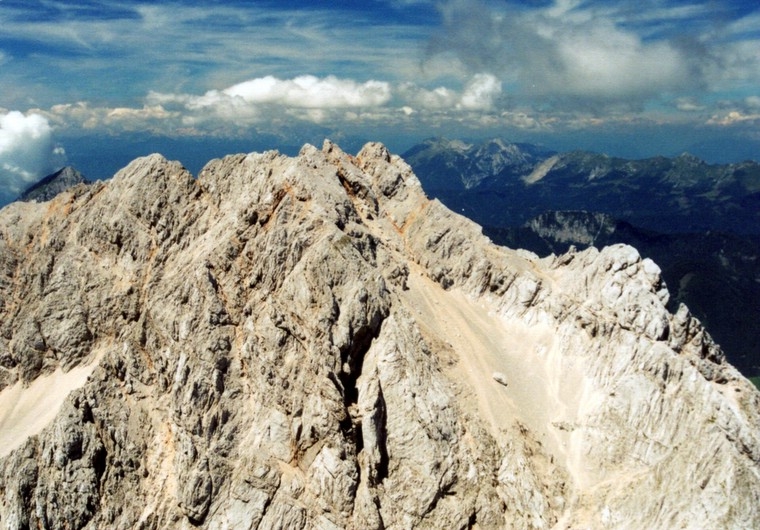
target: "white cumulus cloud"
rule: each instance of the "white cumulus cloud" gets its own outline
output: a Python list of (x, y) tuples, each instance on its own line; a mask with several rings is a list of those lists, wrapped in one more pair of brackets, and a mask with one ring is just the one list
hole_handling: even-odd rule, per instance
[(316, 108), (338, 108), (382, 105), (390, 99), (390, 87), (388, 83), (372, 80), (362, 83), (347, 79), (340, 79), (334, 76), (329, 76), (322, 79), (309, 75), (303, 75), (290, 80), (282, 80), (269, 76), (240, 83), (224, 90), (224, 94), (231, 97), (241, 97), (245, 102), (258, 103), (276, 103), (293, 107)]
[(491, 74), (483, 73), (475, 75), (465, 88), (460, 101), (461, 106), (466, 109), (473, 110), (489, 110), (494, 107), (496, 99), (501, 95), (502, 87), (501, 81)]
[(456, 91), (442, 86), (432, 89), (428, 89), (418, 86), (413, 83), (403, 83), (398, 88), (399, 96), (412, 107), (436, 110), (453, 108), (459, 103), (460, 96)]
[(734, 110), (721, 114), (717, 114), (711, 117), (707, 122), (708, 125), (713, 125), (728, 126), (745, 123), (750, 124), (755, 124), (760, 122), (760, 113), (750, 113), (739, 110)]
[(328, 76), (322, 78), (311, 75), (303, 75), (288, 79), (282, 79), (272, 76), (251, 79), (220, 90), (211, 90), (202, 95), (150, 92), (146, 99), (146, 108), (164, 108), (169, 116), (176, 117), (177, 112), (181, 113), (183, 125), (190, 127), (226, 127), (231, 125), (246, 126), (261, 124), (275, 125), (282, 122), (285, 117), (315, 123), (320, 123), (338, 119), (353, 111), (383, 107), (391, 100), (392, 88), (389, 82), (372, 80), (361, 82), (351, 79)]
[(61, 147), (56, 147), (48, 120), (40, 114), (32, 113), (26, 115), (16, 110), (0, 114), (0, 193), (7, 198), (13, 198), (31, 184), (53, 170), (64, 161), (64, 153)]
[(200, 96), (153, 93), (148, 97), (157, 103), (174, 102), (183, 103), (188, 109), (199, 109), (207, 107), (239, 107), (245, 105), (276, 105), (294, 108), (313, 109), (334, 109), (378, 106), (387, 103), (391, 96), (391, 88), (388, 82), (372, 80), (362, 83), (349, 79), (342, 79), (332, 76), (321, 78), (310, 75), (303, 75), (290, 79), (280, 79), (273, 76), (267, 76), (253, 79), (239, 83), (222, 90), (211, 90)]
[(432, 89), (421, 87), (413, 83), (403, 83), (398, 88), (398, 95), (409, 105), (423, 109), (436, 110), (458, 110), (473, 111), (492, 110), (502, 92), (502, 85), (500, 80), (491, 74), (487, 73), (477, 73), (467, 82), (461, 91), (442, 86)]

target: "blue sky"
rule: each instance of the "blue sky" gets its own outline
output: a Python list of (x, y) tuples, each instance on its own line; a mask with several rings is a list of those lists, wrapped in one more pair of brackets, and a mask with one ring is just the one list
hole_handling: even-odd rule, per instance
[(379, 0), (328, 2), (114, 1), (0, 0), (0, 187), (10, 196), (55, 166), (68, 162), (101, 179), (153, 146), (191, 166), (202, 163), (198, 157), (248, 149), (280, 148), (287, 150), (306, 142), (318, 143), (327, 136), (352, 148), (364, 140), (381, 140), (398, 152), (429, 136), (480, 138), (499, 136), (515, 141), (535, 141), (556, 149), (585, 148), (633, 158), (690, 151), (711, 161), (760, 157), (760, 9), (755, 2), (731, 0), (534, 0), (512, 1), (462, 0)]

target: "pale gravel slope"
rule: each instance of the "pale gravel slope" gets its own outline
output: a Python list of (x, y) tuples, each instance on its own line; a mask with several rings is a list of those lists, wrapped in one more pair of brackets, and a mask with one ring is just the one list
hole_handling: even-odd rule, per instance
[(96, 363), (81, 365), (65, 372), (59, 367), (51, 374), (39, 377), (27, 386), (18, 382), (0, 391), (0, 459), (13, 450), (20, 446), (29, 438), (38, 434), (51, 423), (60, 410), (62, 403), (71, 392), (83, 386), (95, 367)]

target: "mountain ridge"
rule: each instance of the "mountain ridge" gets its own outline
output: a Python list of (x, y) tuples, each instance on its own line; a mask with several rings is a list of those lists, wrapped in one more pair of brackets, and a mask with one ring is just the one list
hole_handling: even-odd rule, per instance
[[(478, 157), (484, 157), (483, 167), (493, 167), (485, 146), (511, 145), (499, 153), (501, 158), (508, 156), (519, 145), (490, 141), (479, 144), (450, 140), (429, 140), (410, 151), (409, 161), (428, 193), (485, 227), (487, 234), (500, 244), (523, 247), (541, 255), (566, 251), (570, 244), (583, 248), (589, 245), (631, 244), (663, 266), (676, 299), (686, 302), (710, 327), (730, 358), (748, 376), (760, 375), (760, 331), (753, 322), (760, 317), (760, 308), (755, 301), (760, 271), (758, 236), (760, 229), (760, 164), (750, 161), (732, 164), (708, 164), (687, 152), (673, 158), (660, 156), (636, 161), (590, 152), (544, 153), (532, 167), (502, 165), (504, 169), (481, 179), (477, 186), (467, 188), (460, 177), (479, 164)], [(562, 243), (558, 240), (559, 233), (540, 235), (543, 221), (564, 232)], [(562, 214), (575, 228), (552, 221), (549, 217)], [(449, 163), (447, 171), (441, 171), (442, 162)], [(604, 216), (608, 221), (601, 222), (593, 216)], [(451, 158), (450, 150), (460, 158)]]
[[(478, 226), (427, 197), (408, 164), (373, 142), (352, 157), (328, 141), (321, 149), (306, 145), (295, 158), (273, 152), (233, 155), (209, 162), (196, 180), (178, 163), (154, 155), (136, 160), (108, 181), (66, 191), (48, 203), (14, 203), (0, 211), (0, 350), (0, 401), (26, 404), (0, 420), (4, 432), (18, 432), (13, 445), (0, 460), (0, 520), (10, 528), (257, 528), (322, 527), (326, 528), (663, 527), (699, 522), (715, 527), (760, 525), (760, 393), (734, 369), (685, 305), (671, 314), (658, 266), (622, 244), (541, 259), (533, 254), (492, 245)], [(27, 390), (79, 369), (85, 370), (60, 385), (61, 405), (54, 418), (33, 432), (15, 431), (42, 407)]]
[(670, 309), (674, 311), (679, 303), (685, 304), (707, 326), (715, 340), (720, 343), (728, 359), (747, 376), (760, 375), (760, 338), (754, 330), (757, 316), (760, 312), (760, 273), (757, 269), (757, 263), (760, 258), (760, 238), (743, 237), (715, 232), (687, 234), (667, 234), (644, 230), (602, 213), (580, 211), (576, 212), (547, 212), (529, 221), (521, 227), (506, 229), (485, 227), (483, 231), (497, 243), (515, 248), (524, 248), (542, 255), (566, 253), (570, 247), (584, 249), (590, 246), (600, 247), (622, 243), (633, 246), (644, 256), (651, 257), (662, 269), (663, 277), (671, 291)]

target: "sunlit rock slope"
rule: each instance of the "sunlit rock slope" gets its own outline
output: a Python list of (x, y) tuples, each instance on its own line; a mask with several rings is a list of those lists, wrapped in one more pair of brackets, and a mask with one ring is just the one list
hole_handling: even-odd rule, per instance
[(0, 211), (0, 523), (3, 528), (323, 528), (760, 528), (760, 393), (735, 370), (684, 306), (673, 315), (664, 308), (668, 295), (657, 266), (626, 245), (544, 258), (490, 244), (477, 226), (426, 197), (408, 165), (378, 144), (369, 144), (354, 158), (327, 141), (321, 150), (308, 145), (293, 159), (274, 152), (233, 156), (210, 162), (196, 180), (179, 165), (156, 155), (136, 160), (108, 182), (76, 187), (45, 203), (13, 204)]

